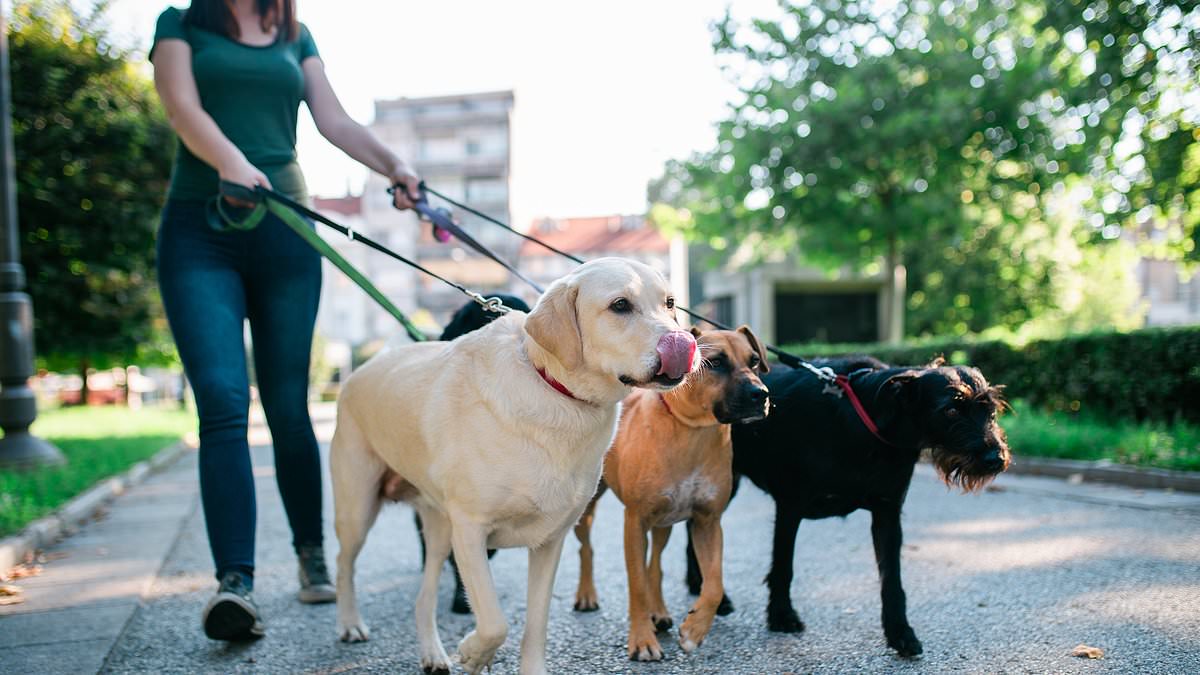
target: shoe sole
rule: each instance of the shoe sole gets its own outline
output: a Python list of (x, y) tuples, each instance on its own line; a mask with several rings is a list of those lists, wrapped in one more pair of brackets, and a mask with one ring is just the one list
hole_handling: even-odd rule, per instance
[(321, 604), (336, 602), (336, 591), (332, 586), (323, 584), (306, 588), (302, 588), (298, 594), (299, 602), (307, 604)]
[(264, 635), (265, 631), (253, 606), (237, 595), (230, 593), (222, 593), (213, 598), (205, 608), (202, 619), (205, 633), (209, 639), (227, 641), (246, 641), (258, 639)]

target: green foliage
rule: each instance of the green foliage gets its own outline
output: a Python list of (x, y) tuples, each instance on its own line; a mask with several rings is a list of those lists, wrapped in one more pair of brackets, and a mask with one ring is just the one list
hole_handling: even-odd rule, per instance
[(196, 428), (195, 416), (190, 412), (149, 408), (133, 411), (126, 408), (75, 407), (44, 411), (32, 427), (33, 433), (45, 438), (61, 449), (69, 462), (64, 466), (40, 468), (28, 471), (0, 471), (0, 537), (5, 536), (52, 511), (101, 480), (114, 475), (151, 456)]
[(1088, 414), (1109, 419), (1200, 422), (1200, 327), (1146, 329), (1124, 333), (1097, 332), (1050, 340), (1035, 340), (1021, 346), (1000, 340), (976, 341), (949, 339), (932, 339), (898, 346), (880, 345), (799, 345), (789, 350), (804, 356), (826, 356), (846, 354), (869, 354), (893, 364), (922, 364), (941, 354), (951, 363), (973, 365), (981, 369), (990, 382), (1007, 386), (1007, 395), (1044, 411)]
[(1015, 414), (1008, 414), (1001, 421), (1016, 456), (1045, 457), (1084, 460), (1107, 460), (1118, 463), (1178, 470), (1200, 471), (1200, 427), (1190, 423), (1140, 422), (1107, 419), (1096, 415), (1068, 415), (1060, 413), (1047, 413), (1018, 401), (1014, 404)]
[(1195, 0), (1060, 0), (1046, 4), (1035, 29), (1060, 87), (1046, 94), (1050, 110), (1059, 120), (1057, 139), (1070, 165), (1090, 178), (1086, 201), (1094, 225), (1110, 238), (1118, 235), (1123, 227), (1136, 233), (1147, 255), (1180, 256), (1200, 261), (1196, 245), (1200, 227), (1200, 49), (1200, 3)]
[(53, 367), (89, 362), (94, 366), (150, 360), (170, 351), (154, 280), (154, 243), (156, 224), (170, 170), (173, 136), (148, 79), (131, 61), (130, 55), (108, 44), (97, 14), (81, 17), (66, 0), (21, 0), (14, 5), (9, 26), (15, 151), (22, 258), (34, 303), (36, 345), (43, 362)]
[[(719, 130), (714, 150), (671, 163), (649, 189), (650, 199), (686, 208), (691, 220), (687, 234), (721, 252), (736, 242), (762, 256), (782, 251), (831, 271), (846, 267), (874, 275), (895, 262), (908, 265), (908, 334), (967, 334), (998, 327), (1014, 330), (1033, 319), (1065, 311), (1064, 326), (1095, 328), (1136, 318), (1127, 269), (1110, 263), (1128, 254), (1095, 248), (1120, 233), (1116, 223), (1153, 222), (1165, 232), (1145, 236), (1161, 248), (1193, 246), (1187, 238), (1200, 214), (1200, 143), (1195, 40), (1200, 14), (1194, 1), (1152, 3), (1063, 0), (1047, 5), (1023, 0), (877, 3), (839, 0), (781, 0), (778, 18), (741, 24), (727, 15), (715, 28), (714, 50), (739, 78), (743, 95)], [(1121, 296), (1107, 311), (1074, 291), (1086, 282), (1095, 296)]]

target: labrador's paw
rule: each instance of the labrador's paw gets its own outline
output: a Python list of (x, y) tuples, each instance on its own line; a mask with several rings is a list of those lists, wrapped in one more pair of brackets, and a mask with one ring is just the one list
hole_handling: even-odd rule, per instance
[(344, 620), (339, 620), (337, 630), (340, 641), (349, 643), (364, 642), (368, 640), (370, 635), (369, 629), (360, 617)]
[(462, 667), (473, 675), (477, 675), (492, 664), (496, 652), (503, 642), (503, 637), (499, 640), (487, 640), (479, 635), (479, 631), (475, 630), (466, 635), (458, 646), (458, 659)]

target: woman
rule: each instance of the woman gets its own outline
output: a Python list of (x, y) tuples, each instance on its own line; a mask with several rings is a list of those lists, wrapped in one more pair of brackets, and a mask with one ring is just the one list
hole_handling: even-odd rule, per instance
[(249, 390), (242, 324), (249, 319), (259, 393), (274, 443), (276, 477), (299, 560), (300, 602), (313, 603), (335, 600), (322, 549), (321, 464), (306, 404), (310, 353), (321, 282), (320, 256), (275, 216), (250, 231), (217, 231), (206, 225), (205, 202), (216, 197), (220, 180), (275, 189), (300, 202), (307, 198), (305, 182), (295, 159), (296, 122), (300, 101), (306, 101), (320, 134), (351, 157), (407, 189), (395, 191), (395, 207), (410, 208), (419, 188), (416, 173), (345, 112), (330, 85), (311, 34), (295, 17), (295, 0), (195, 0), (187, 10), (169, 8), (160, 15), (150, 55), (156, 87), (180, 141), (158, 240), (159, 283), (167, 316), (196, 399), (200, 422), (200, 495), (220, 589), (202, 612), (205, 634), (216, 640), (242, 640), (260, 637), (265, 632), (252, 597), (256, 515), (254, 482), (247, 440)]

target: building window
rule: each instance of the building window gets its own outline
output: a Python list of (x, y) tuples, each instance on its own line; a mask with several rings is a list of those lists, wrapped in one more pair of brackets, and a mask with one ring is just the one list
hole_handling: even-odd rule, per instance
[(476, 156), (480, 154), (480, 145), (477, 141), (471, 140), (466, 143), (466, 154), (469, 156)]
[(508, 197), (508, 188), (507, 183), (502, 177), (490, 177), (486, 178), (471, 178), (466, 181), (466, 200), (470, 202), (489, 202), (493, 203), (506, 201)]
[(725, 325), (732, 325), (734, 322), (733, 313), (734, 315), (733, 296), (720, 296), (712, 299), (713, 313), (713, 318), (718, 322)]
[(776, 339), (781, 344), (817, 342), (850, 343), (874, 342), (880, 339), (878, 317), (880, 296), (878, 292), (777, 292), (774, 299), (775, 308)]

